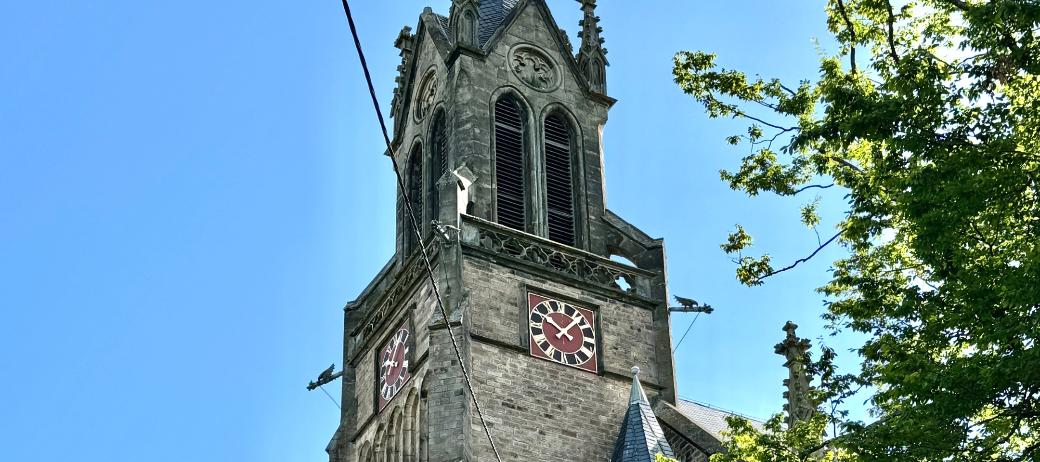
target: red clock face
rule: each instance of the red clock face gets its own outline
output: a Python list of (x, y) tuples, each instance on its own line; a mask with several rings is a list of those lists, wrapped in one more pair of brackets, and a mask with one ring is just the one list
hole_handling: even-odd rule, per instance
[(529, 293), (529, 312), (530, 352), (533, 356), (595, 373), (598, 372), (598, 359), (597, 336), (594, 311), (548, 297)]
[(401, 391), (410, 377), (409, 360), (411, 358), (410, 339), (409, 327), (403, 326), (390, 338), (378, 353), (377, 358), (377, 383), (378, 407), (380, 411)]

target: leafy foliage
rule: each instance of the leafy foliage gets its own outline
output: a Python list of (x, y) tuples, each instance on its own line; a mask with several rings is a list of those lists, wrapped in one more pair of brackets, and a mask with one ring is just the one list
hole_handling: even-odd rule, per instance
[[(1040, 42), (1040, 3), (1033, 0), (918, 0), (894, 4), (889, 0), (827, 0), (828, 25), (841, 50), (821, 59), (818, 79), (791, 85), (719, 67), (713, 54), (682, 51), (675, 56), (674, 75), (679, 86), (703, 106), (708, 116), (746, 119), (747, 131), (726, 138), (728, 142), (752, 147), (735, 171), (721, 171), (721, 180), (753, 197), (766, 192), (789, 197), (832, 183), (847, 193), (846, 210), (829, 241), (818, 240), (820, 249), (839, 242), (849, 254), (834, 263), (831, 280), (820, 289), (829, 299), (825, 315), (835, 332), (850, 329), (870, 336), (859, 351), (864, 363), (856, 381), (832, 382), (833, 388), (868, 382), (876, 390), (870, 400), (875, 423), (844, 422), (843, 434), (831, 441), (838, 461), (852, 453), (866, 461), (1023, 461), (1040, 459), (1040, 250)], [(783, 455), (816, 442), (815, 420), (782, 433), (778, 422), (763, 435), (736, 426), (730, 450), (749, 461), (803, 460)], [(722, 247), (738, 261), (737, 279), (754, 286), (815, 256), (820, 250), (779, 270), (768, 255), (745, 257), (753, 238), (740, 226)], [(814, 201), (801, 210), (801, 221), (815, 230), (821, 221)], [(824, 390), (837, 397), (843, 390)]]
[(852, 462), (860, 460), (846, 449), (835, 447), (827, 447), (824, 443), (825, 428), (829, 422), (825, 414), (817, 414), (808, 420), (799, 423), (790, 428), (785, 428), (782, 415), (776, 415), (765, 423), (763, 431), (759, 431), (748, 420), (738, 417), (728, 417), (727, 421), (730, 427), (728, 440), (723, 443), (725, 451), (711, 456), (710, 462), (801, 462), (809, 459), (830, 462)]

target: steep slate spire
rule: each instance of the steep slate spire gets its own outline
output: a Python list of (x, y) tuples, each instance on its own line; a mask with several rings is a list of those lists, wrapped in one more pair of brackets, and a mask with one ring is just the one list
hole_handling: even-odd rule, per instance
[(797, 325), (788, 320), (783, 329), (787, 334), (785, 340), (775, 346), (775, 353), (784, 356), (787, 360), (783, 367), (789, 368), (789, 378), (784, 380), (784, 385), (787, 389), (782, 396), (788, 401), (783, 407), (788, 414), (787, 423), (789, 427), (800, 421), (806, 420), (813, 415), (816, 409), (808, 395), (809, 387), (809, 379), (805, 364), (808, 360), (808, 351), (811, 346), (809, 340), (798, 338), (796, 334)]
[(394, 46), (400, 50), (401, 62), (397, 69), (399, 74), (395, 80), (396, 84), (394, 95), (391, 105), (390, 117), (397, 117), (406, 97), (403, 93), (406, 83), (406, 74), (414, 52), (415, 36), (411, 33), (412, 29), (406, 25), (401, 31), (395, 42)]
[(600, 18), (595, 15), (596, 0), (578, 0), (582, 5), (584, 17), (579, 24), (583, 29), (578, 35), (581, 40), (581, 47), (576, 58), (579, 67), (589, 84), (592, 91), (606, 95), (606, 68), (609, 64), (606, 57), (607, 51), (603, 46), (605, 40), (601, 37), (602, 29), (599, 25)]
[(639, 368), (635, 366), (632, 370), (633, 376), (633, 382), (628, 409), (623, 419), (611, 459), (612, 462), (653, 462), (658, 454), (674, 458), (674, 453), (669, 444), (648, 401), (638, 378)]
[(453, 35), (452, 38), (457, 45), (462, 45), (475, 47), (479, 47), (479, 28), (480, 16), (479, 12), (480, 0), (453, 0), (449, 19), (450, 29)]

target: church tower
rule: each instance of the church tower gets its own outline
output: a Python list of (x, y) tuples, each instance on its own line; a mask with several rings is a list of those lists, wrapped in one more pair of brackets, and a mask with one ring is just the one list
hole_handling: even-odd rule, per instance
[[(672, 445), (681, 460), (702, 460), (719, 447), (718, 440), (683, 415), (683, 402), (677, 401), (670, 333), (664, 246), (607, 208), (604, 197), (602, 129), (614, 100), (606, 92), (606, 51), (594, 0), (579, 0), (583, 16), (577, 51), (556, 23), (544, 0), (453, 0), (448, 17), (425, 9), (414, 28), (404, 27), (395, 44), (402, 58), (391, 110), (394, 121), (393, 152), (404, 176), (407, 195), (398, 190), (396, 253), (360, 296), (346, 306), (342, 422), (328, 448), (331, 462), (434, 462), (495, 460), (460, 367), (464, 365), (502, 461), (562, 461), (652, 460), (653, 454), (619, 443), (619, 435), (667, 435), (651, 440), (651, 452)], [(408, 216), (409, 204), (416, 215), (449, 322), (444, 321)], [(646, 420), (657, 412), (661, 425)], [(457, 354), (447, 327), (455, 333)]]

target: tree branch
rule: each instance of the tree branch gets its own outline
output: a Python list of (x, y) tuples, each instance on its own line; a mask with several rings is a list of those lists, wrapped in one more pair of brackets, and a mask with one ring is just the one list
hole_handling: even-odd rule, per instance
[(823, 189), (827, 189), (836, 185), (832, 183), (828, 185), (818, 185), (814, 184), (805, 186), (793, 192), (792, 195), (796, 195), (806, 190), (816, 188)]
[(944, 0), (948, 3), (963, 11), (967, 11), (970, 7), (966, 1), (960, 0)]
[(888, 30), (888, 42), (890, 49), (890, 53), (894, 61), (897, 66), (901, 63), (896, 48), (894, 34), (894, 27), (895, 17), (892, 5), (890, 0), (886, 0), (885, 2), (888, 14), (887, 22)]
[(847, 27), (850, 37), (850, 55), (851, 73), (857, 73), (856, 56), (856, 36), (853, 24), (849, 17), (843, 0), (837, 0), (838, 9)]
[(765, 121), (759, 118), (750, 115), (737, 109), (734, 113), (734, 117), (743, 117), (760, 123), (766, 126), (782, 131), (781, 133), (793, 131), (798, 129), (798, 127), (787, 127), (787, 128), (774, 124)]
[(832, 155), (831, 159), (837, 162), (854, 170), (858, 173), (863, 173), (862, 168), (842, 158), (833, 156)]
[(789, 266), (771, 272), (759, 278), (761, 280), (792, 269), (802, 263), (804, 263), (815, 257), (821, 251), (841, 236), (842, 232), (840, 231), (821, 245), (813, 252), (808, 256), (797, 260)]

